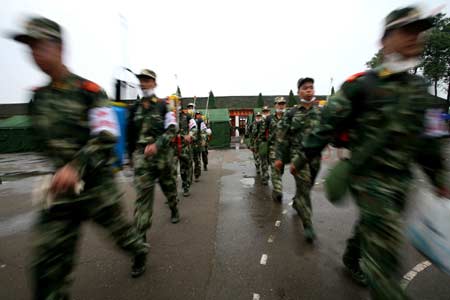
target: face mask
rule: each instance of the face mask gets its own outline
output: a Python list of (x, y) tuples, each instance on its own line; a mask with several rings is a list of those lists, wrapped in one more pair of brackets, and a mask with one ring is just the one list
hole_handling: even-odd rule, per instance
[(387, 54), (384, 59), (382, 66), (391, 71), (395, 73), (398, 73), (407, 71), (416, 67), (419, 65), (421, 61), (419, 57), (415, 57), (407, 59), (406, 59), (401, 55), (397, 53), (390, 53), (392, 54)]
[(154, 95), (154, 89), (144, 89), (146, 90), (142, 90), (143, 94), (143, 97), (150, 97)]
[(279, 113), (283, 113), (287, 110), (285, 109), (276, 109), (276, 112)]
[(256, 119), (256, 122), (259, 122), (263, 119)]

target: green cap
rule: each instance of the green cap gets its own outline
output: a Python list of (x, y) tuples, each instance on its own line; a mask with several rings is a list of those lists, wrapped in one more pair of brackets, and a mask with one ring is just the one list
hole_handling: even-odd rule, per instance
[(262, 116), (261, 112), (257, 112), (256, 115), (256, 117), (261, 117)]
[(271, 110), (268, 106), (264, 106), (262, 109), (263, 113), (265, 111), (270, 111)]
[(275, 104), (284, 103), (286, 103), (286, 99), (285, 101), (284, 97), (276, 97), (274, 101)]
[(12, 34), (10, 37), (19, 42), (27, 44), (35, 40), (41, 40), (43, 39), (48, 40), (52, 40), (60, 42), (62, 41), (62, 30), (59, 24), (49, 19), (42, 17), (35, 17), (29, 19), (25, 24), (25, 32)]
[(138, 79), (143, 78), (152, 78), (152, 79), (156, 80), (157, 76), (155, 72), (151, 70), (147, 69), (142, 69), (144, 70), (141, 70), (140, 74), (137, 74)]
[(424, 31), (430, 29), (433, 25), (433, 17), (424, 17), (421, 11), (418, 7), (414, 6), (407, 6), (409, 7), (400, 8), (393, 11), (385, 18), (385, 32), (394, 29), (396, 29), (408, 26), (415, 26), (418, 31)]

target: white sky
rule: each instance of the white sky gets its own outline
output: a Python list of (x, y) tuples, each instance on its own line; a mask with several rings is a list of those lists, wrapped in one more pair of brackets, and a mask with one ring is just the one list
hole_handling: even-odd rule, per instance
[[(300, 0), (191, 0), (129, 1), (79, 0), (72, 1), (54, 0), (3, 0), (0, 12), (0, 34), (20, 30), (25, 17), (31, 14), (40, 14), (56, 21), (66, 29), (66, 63), (72, 71), (100, 84), (113, 96), (113, 80), (116, 76), (129, 77), (119, 70), (124, 65), (136, 72), (143, 68), (150, 68), (158, 74), (158, 96), (166, 96), (176, 91), (176, 73), (183, 96), (206, 96), (211, 89), (216, 96), (235, 95), (256, 95), (260, 92), (265, 95), (286, 94), (295, 87), (297, 78), (307, 76), (316, 78), (316, 94), (329, 94), (331, 77), (336, 88), (350, 75), (365, 69), (365, 64), (377, 50), (383, 19), (391, 10), (405, 5), (418, 3), (404, 0), (312, 0), (308, 1)], [(5, 38), (0, 37), (0, 103), (24, 102), (29, 100), (31, 89), (46, 82), (47, 78), (33, 65), (26, 47)], [(443, 11), (449, 15), (450, 0), (428, 0), (420, 5), (429, 11), (443, 4), (447, 4)]]

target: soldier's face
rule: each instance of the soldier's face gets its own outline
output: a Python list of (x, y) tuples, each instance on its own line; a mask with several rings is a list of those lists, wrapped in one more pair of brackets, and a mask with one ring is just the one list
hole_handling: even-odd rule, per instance
[(404, 58), (410, 58), (420, 56), (424, 48), (425, 35), (420, 31), (413, 27), (405, 27), (398, 29), (392, 30), (382, 41), (384, 49), (387, 54), (392, 53), (397, 53), (401, 54)]
[(143, 77), (139, 79), (141, 88), (143, 90), (150, 90), (155, 88), (156, 86), (156, 81), (154, 79), (150, 78)]
[(276, 110), (279, 111), (283, 111), (286, 107), (286, 103), (277, 103), (275, 106)]
[(59, 64), (61, 63), (62, 47), (61, 43), (56, 42), (47, 40), (37, 40), (30, 43), (30, 47), (32, 56), (37, 66), (44, 72), (48, 74)]
[(310, 82), (305, 82), (298, 90), (298, 96), (302, 99), (308, 100), (308, 101), (312, 99), (314, 96), (315, 91), (314, 90), (314, 84)]

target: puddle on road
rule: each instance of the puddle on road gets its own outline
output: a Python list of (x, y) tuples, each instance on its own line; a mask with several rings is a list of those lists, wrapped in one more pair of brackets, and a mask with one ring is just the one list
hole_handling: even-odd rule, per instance
[(255, 183), (255, 179), (253, 178), (245, 178), (245, 177), (240, 180), (240, 181), (244, 187), (245, 188), (250, 188), (254, 187)]

